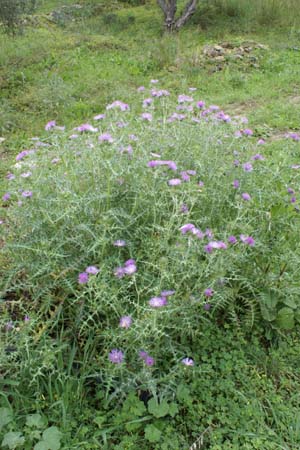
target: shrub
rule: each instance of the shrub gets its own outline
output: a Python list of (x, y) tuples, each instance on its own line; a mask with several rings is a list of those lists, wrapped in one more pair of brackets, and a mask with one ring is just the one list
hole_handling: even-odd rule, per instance
[(32, 12), (35, 8), (36, 0), (0, 0), (0, 20), (3, 24), (6, 29), (14, 33), (20, 27), (21, 21), (21, 17), (23, 14)]
[[(299, 246), (298, 241), (299, 214), (297, 190), (297, 135), (286, 139), (281, 155), (273, 155), (270, 146), (257, 139), (241, 117), (230, 117), (213, 105), (205, 109), (204, 102), (196, 102), (188, 95), (180, 95), (177, 104), (168, 99), (168, 92), (155, 88), (143, 102), (144, 108), (117, 101), (108, 106), (105, 117), (96, 117), (94, 125), (84, 124), (70, 134), (58, 129), (53, 120), (46, 125), (49, 136), (33, 143), (33, 147), (19, 154), (12, 174), (8, 175), (10, 185), (2, 200), (8, 207), (4, 251), (9, 267), (2, 275), (6, 314), (2, 319), (7, 331), (7, 345), (17, 346), (12, 328), (24, 327), (24, 315), (30, 316), (30, 349), (41, 339), (45, 339), (45, 347), (55, 346), (55, 338), (76, 346), (78, 371), (87, 366), (87, 379), (98, 378), (109, 394), (119, 395), (132, 389), (149, 390), (153, 395), (158, 392), (171, 393), (184, 364), (198, 363), (201, 352), (201, 340), (207, 323), (212, 320), (221, 325), (230, 321), (245, 332), (256, 328), (268, 336), (276, 330), (291, 330), (299, 318), (298, 285)], [(67, 352), (62, 358), (62, 365), (68, 356)]]

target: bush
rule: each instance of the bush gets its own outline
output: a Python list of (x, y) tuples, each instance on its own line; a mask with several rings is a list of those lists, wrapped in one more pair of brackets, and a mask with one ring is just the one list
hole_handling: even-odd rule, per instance
[[(91, 125), (85, 124), (71, 134), (58, 129), (52, 120), (47, 126), (49, 135), (17, 156), (17, 163), (9, 177), (9, 195), (4, 195), (4, 203), (8, 206), (4, 254), (9, 266), (2, 274), (5, 311), (2, 321), (7, 330), (7, 346), (19, 347), (20, 335), (9, 332), (15, 328), (24, 328), (23, 317), (30, 316), (28, 346), (34, 353), (35, 343), (41, 339), (54, 356), (57, 338), (65, 346), (67, 342), (76, 349), (76, 370), (86, 370), (86, 380), (98, 379), (109, 395), (121, 395), (133, 389), (172, 395), (184, 364), (200, 363), (202, 337), (209, 321), (220, 324), (233, 323), (246, 333), (256, 329), (268, 337), (277, 330), (291, 330), (299, 319), (298, 282), (299, 248), (299, 209), (297, 203), (297, 141), (294, 135), (287, 139), (280, 154), (273, 156), (271, 147), (253, 136), (253, 131), (246, 127), (244, 118), (231, 118), (214, 106), (205, 109), (203, 103), (197, 103), (189, 96), (180, 96), (178, 104), (167, 98), (167, 92), (154, 89), (144, 102), (144, 107), (115, 102), (108, 107), (105, 117)], [(56, 358), (46, 363), (37, 377), (43, 379)], [(61, 358), (62, 368), (66, 363), (68, 357), (69, 346)], [(34, 365), (29, 360), (23, 364), (29, 372)]]
[(32, 12), (35, 8), (36, 0), (0, 0), (0, 20), (3, 24), (6, 30), (14, 33), (18, 29), (20, 28), (21, 20), (21, 15)]

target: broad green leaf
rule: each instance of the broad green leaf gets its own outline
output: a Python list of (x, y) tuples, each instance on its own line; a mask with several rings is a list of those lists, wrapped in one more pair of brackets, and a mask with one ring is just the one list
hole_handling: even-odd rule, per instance
[(25, 439), (20, 432), (9, 432), (4, 435), (4, 438), (1, 445), (3, 447), (7, 446), (10, 450), (13, 450), (23, 445), (25, 441)]
[(164, 400), (162, 400), (159, 404), (153, 397), (148, 403), (148, 409), (149, 413), (153, 415), (154, 417), (158, 418), (166, 416), (169, 412), (169, 407), (168, 403)]
[(182, 403), (188, 404), (190, 403), (192, 399), (191, 400), (190, 392), (187, 386), (183, 385), (184, 384), (179, 384), (177, 388), (176, 394), (178, 401)]
[(2, 428), (13, 420), (13, 417), (11, 409), (3, 407), (1, 407), (0, 410), (0, 430), (1, 432)]
[(169, 414), (172, 416), (170, 417), (175, 417), (178, 412), (178, 407), (177, 403), (173, 402), (169, 404)]
[(26, 425), (29, 427), (43, 428), (45, 425), (46, 424), (44, 418), (39, 414), (31, 414), (33, 415), (28, 415), (26, 419)]
[(293, 329), (295, 324), (294, 317), (294, 313), (292, 309), (287, 307), (282, 307), (278, 312), (276, 323), (278, 327), (284, 330), (289, 330)]
[(48, 444), (44, 441), (42, 441), (38, 442), (34, 447), (34, 450), (49, 450), (49, 448)]
[(159, 441), (161, 437), (161, 431), (157, 429), (154, 425), (147, 425), (145, 428), (145, 438), (150, 442), (154, 443)]
[(49, 450), (59, 450), (60, 448), (60, 441), (62, 437), (62, 434), (57, 427), (53, 426), (45, 430), (43, 434), (43, 440), (48, 446)]

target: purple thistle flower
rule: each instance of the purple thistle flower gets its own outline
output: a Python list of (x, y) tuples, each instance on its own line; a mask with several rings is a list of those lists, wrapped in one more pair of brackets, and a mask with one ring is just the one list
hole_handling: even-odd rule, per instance
[(182, 204), (180, 208), (180, 212), (183, 213), (188, 213), (189, 211), (189, 209), (187, 205), (186, 204)]
[(56, 121), (54, 120), (50, 121), (45, 125), (45, 130), (48, 131), (56, 126)]
[(246, 162), (248, 163), (243, 164), (243, 167), (244, 171), (249, 172), (253, 171), (253, 167), (251, 163), (250, 162)]
[(160, 295), (163, 297), (166, 297), (171, 296), (175, 294), (175, 291), (173, 290), (165, 290), (163, 291), (162, 291)]
[(247, 136), (251, 136), (253, 135), (253, 131), (250, 129), (246, 129), (242, 130), (242, 133)]
[(240, 236), (240, 240), (245, 244), (250, 245), (248, 246), (253, 246), (255, 245), (255, 241), (253, 237), (249, 236), (248, 236), (241, 234)]
[(259, 145), (264, 145), (265, 144), (265, 140), (263, 139), (259, 139), (257, 143)]
[(134, 141), (138, 141), (137, 135), (136, 137), (134, 134), (131, 134), (128, 136), (130, 140)]
[(86, 284), (88, 282), (89, 278), (89, 277), (88, 273), (84, 272), (78, 275), (78, 283), (81, 284)]
[(110, 133), (104, 133), (98, 137), (98, 140), (101, 142), (105, 142), (112, 143), (114, 142), (113, 138)]
[(155, 308), (159, 308), (167, 305), (167, 301), (166, 297), (154, 297), (150, 299), (149, 302), (148, 302), (151, 307)]
[(107, 105), (106, 109), (108, 110), (118, 108), (122, 111), (126, 111), (130, 109), (128, 104), (124, 103), (121, 101), (117, 100), (112, 103), (108, 105)]
[(183, 172), (180, 172), (181, 177), (183, 181), (190, 181), (190, 177), (186, 171), (181, 171)]
[(21, 176), (23, 178), (27, 178), (31, 176), (33, 174), (30, 172), (24, 172), (26, 173), (22, 173)]
[(32, 192), (30, 191), (23, 191), (22, 194), (23, 197), (27, 198), (28, 197), (32, 197)]
[(25, 323), (28, 323), (30, 321), (30, 317), (27, 315), (25, 315), (24, 320)]
[(190, 223), (184, 225), (178, 230), (180, 230), (182, 234), (186, 234), (188, 232), (193, 230), (194, 228), (195, 230), (195, 225), (194, 225)]
[(183, 365), (188, 366), (194, 366), (194, 360), (191, 358), (185, 357), (187, 358), (182, 359), (182, 361), (181, 361)]
[(251, 159), (254, 160), (263, 160), (266, 158), (262, 157), (264, 156), (260, 154), (256, 154), (254, 155), (253, 155)]
[(113, 245), (117, 247), (125, 247), (126, 245), (126, 241), (124, 240), (116, 240)]
[(83, 124), (73, 129), (80, 132), (97, 132), (98, 130), (98, 129), (87, 123)]
[(210, 241), (204, 248), (204, 250), (208, 253), (212, 253), (214, 249), (227, 249), (227, 245), (222, 241)]
[(2, 199), (4, 202), (9, 200), (11, 198), (11, 194), (7, 192), (8, 193), (5, 193), (2, 197)]
[(291, 197), (290, 202), (292, 203), (296, 203), (296, 197), (292, 196), (294, 197)]
[(236, 189), (240, 188), (239, 187), (239, 181), (238, 180), (234, 180), (233, 183), (233, 187)]
[(155, 362), (154, 358), (148, 355), (149, 356), (146, 356), (144, 360), (145, 364), (149, 367), (153, 366), (155, 363)]
[(196, 105), (199, 109), (203, 109), (205, 106), (205, 102), (203, 101), (198, 101)]
[(85, 272), (89, 274), (94, 275), (98, 274), (100, 270), (95, 266), (88, 266), (85, 270)]
[(176, 186), (181, 184), (181, 180), (177, 178), (173, 179), (170, 179), (168, 182), (169, 186)]
[(136, 272), (137, 270), (136, 264), (134, 259), (129, 259), (129, 260), (125, 262), (123, 270), (124, 272), (124, 274), (130, 275)]
[(77, 134), (73, 134), (69, 136), (69, 139), (76, 139), (80, 136)]
[(184, 94), (182, 94), (178, 96), (178, 103), (191, 102), (193, 102), (194, 99), (191, 97)]
[(100, 120), (105, 119), (106, 115), (104, 114), (99, 114), (95, 116), (94, 115), (94, 120)]
[(119, 326), (122, 328), (126, 328), (126, 329), (130, 327), (132, 323), (132, 318), (129, 316), (124, 316), (120, 318)]
[(114, 275), (118, 278), (120, 278), (124, 277), (125, 273), (124, 269), (123, 267), (119, 267), (114, 270)]
[(214, 292), (211, 288), (207, 288), (206, 290), (205, 288), (204, 295), (209, 298), (213, 296)]
[(295, 194), (295, 192), (292, 188), (288, 187), (290, 188), (287, 188), (287, 192), (290, 194)]
[(15, 175), (11, 173), (8, 173), (6, 176), (6, 177), (8, 180), (12, 180), (15, 179)]
[(22, 159), (30, 154), (30, 151), (28, 150), (24, 150), (20, 152), (16, 157), (16, 161), (18, 161), (22, 160)]
[(240, 161), (236, 159), (236, 161), (235, 159), (233, 163), (234, 165), (236, 167), (240, 165)]
[(113, 349), (109, 354), (109, 359), (112, 363), (117, 364), (119, 364), (123, 362), (124, 360), (124, 354), (121, 350), (115, 349)]
[(151, 79), (150, 82), (152, 84), (156, 84), (160, 81), (156, 79), (155, 79)]
[(141, 92), (145, 91), (145, 87), (143, 86), (141, 86), (137, 88), (138, 93), (139, 92)]
[(141, 116), (141, 118), (147, 121), (151, 122), (153, 119), (152, 114), (150, 113), (142, 113)]
[(295, 141), (299, 141), (300, 139), (300, 135), (296, 133), (291, 132), (293, 133), (289, 133), (285, 136), (289, 138), (290, 138)]
[(145, 359), (148, 355), (148, 353), (143, 350), (142, 349), (139, 353), (139, 355), (141, 358), (141, 359), (145, 360)]
[(151, 98), (147, 98), (143, 100), (143, 106), (144, 108), (151, 105), (153, 102), (153, 98), (149, 97)]
[(211, 304), (209, 303), (205, 303), (203, 306), (203, 307), (205, 311), (209, 311), (211, 308)]
[(232, 235), (228, 237), (228, 241), (230, 244), (234, 244), (237, 243), (237, 240), (235, 236)]
[(243, 200), (248, 201), (252, 200), (251, 199), (251, 196), (247, 193), (242, 193), (242, 196)]

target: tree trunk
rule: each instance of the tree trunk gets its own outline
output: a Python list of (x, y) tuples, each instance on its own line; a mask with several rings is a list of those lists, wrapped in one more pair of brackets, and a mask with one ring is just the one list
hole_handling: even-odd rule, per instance
[(181, 16), (176, 20), (175, 16), (177, 9), (177, 0), (157, 0), (158, 4), (162, 10), (164, 14), (164, 20), (167, 31), (177, 30), (183, 26), (195, 12), (197, 4), (197, 0), (189, 0), (187, 3)]

